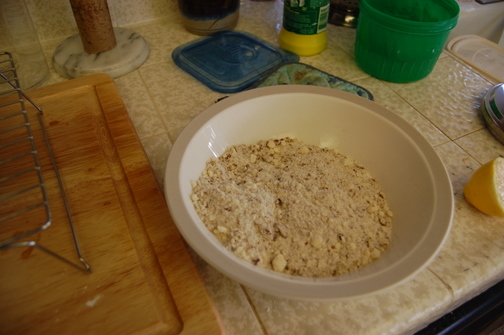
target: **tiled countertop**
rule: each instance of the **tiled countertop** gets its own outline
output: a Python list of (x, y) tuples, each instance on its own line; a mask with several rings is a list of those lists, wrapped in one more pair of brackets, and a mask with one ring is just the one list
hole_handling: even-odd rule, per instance
[[(485, 127), (479, 113), (480, 101), (493, 83), (478, 74), (450, 55), (444, 53), (431, 74), (421, 81), (407, 84), (396, 84), (380, 81), (361, 71), (353, 61), (354, 29), (329, 25), (328, 30), (329, 43), (326, 50), (319, 55), (300, 58), (302, 62), (366, 88), (373, 93), (376, 102), (397, 113), (417, 128), (436, 149), (447, 168), (452, 180), (455, 200), (455, 215), (453, 228), (445, 245), (436, 259), (423, 271), (411, 280), (391, 291), (368, 297), (348, 301), (331, 303), (291, 301), (266, 295), (243, 286), (225, 277), (195, 255), (195, 259), (217, 309), (227, 334), (406, 334), (413, 333), (504, 278), (504, 219), (488, 216), (479, 212), (464, 200), (462, 188), (476, 168), (499, 155), (504, 156), (504, 146), (492, 137)], [(176, 11), (172, 11), (166, 18), (126, 27), (137, 32), (147, 40), (151, 48), (149, 58), (139, 69), (115, 80), (117, 86), (158, 179), (162, 184), (165, 165), (172, 143), (191, 119), (224, 94), (212, 91), (177, 67), (170, 58), (174, 48), (197, 37), (185, 31), (181, 26)], [(276, 44), (282, 15), (282, 1), (258, 2), (243, 0), (237, 29), (248, 32)], [(48, 60), (55, 49), (62, 39), (58, 39), (42, 43)], [(66, 80), (53, 72), (44, 85)]]

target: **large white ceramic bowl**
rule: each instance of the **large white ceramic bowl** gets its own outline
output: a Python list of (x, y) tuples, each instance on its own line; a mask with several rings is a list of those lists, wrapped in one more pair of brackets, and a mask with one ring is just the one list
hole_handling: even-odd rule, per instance
[[(168, 159), (165, 178), (165, 192), (169, 209), (180, 232), (191, 247), (207, 262), (226, 275), (245, 285), (269, 294), (297, 299), (332, 300), (366, 295), (382, 291), (406, 281), (427, 266), (441, 248), (450, 230), (453, 212), (453, 198), (450, 180), (444, 166), (435, 151), (419, 132), (397, 115), (373, 102), (351, 94), (328, 88), (300, 86), (275, 86), (256, 89), (236, 94), (213, 105), (194, 118), (182, 132), (174, 144)], [(281, 274), (249, 264), (227, 251), (204, 225), (198, 216), (190, 199), (191, 181), (197, 180), (210, 157), (217, 157), (230, 145), (255, 143), (260, 140), (286, 136), (297, 138), (307, 143), (337, 149), (342, 153), (355, 159), (369, 170), (382, 186), (394, 214), (392, 243), (377, 261), (349, 274), (326, 278), (306, 278)]]

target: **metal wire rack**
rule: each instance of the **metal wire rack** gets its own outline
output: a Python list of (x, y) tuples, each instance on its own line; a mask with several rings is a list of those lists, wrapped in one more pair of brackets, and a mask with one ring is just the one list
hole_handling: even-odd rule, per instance
[[(86, 273), (91, 272), (91, 268), (83, 257), (63, 185), (43, 122), (43, 111), (21, 90), (12, 55), (7, 52), (0, 52), (0, 250), (9, 248), (34, 247), (63, 262)], [(26, 106), (26, 101), (35, 107), (39, 125), (50, 161), (56, 177), (59, 190), (63, 200), (75, 247), (76, 252), (79, 262), (74, 262), (43, 246), (32, 238), (36, 234), (40, 233), (49, 228), (53, 222), (53, 218), (48, 198), (48, 190), (45, 182), (40, 159)]]

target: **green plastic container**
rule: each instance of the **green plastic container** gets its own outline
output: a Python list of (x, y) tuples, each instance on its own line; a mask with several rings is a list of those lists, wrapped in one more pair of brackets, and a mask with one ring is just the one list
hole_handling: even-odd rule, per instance
[(359, 4), (360, 12), (356, 34), (355, 55), (357, 64), (366, 72), (378, 78), (388, 81), (401, 83), (412, 82), (426, 77), (433, 69), (443, 49), (450, 31), (456, 26), (460, 9), (455, 0), (361, 0)]

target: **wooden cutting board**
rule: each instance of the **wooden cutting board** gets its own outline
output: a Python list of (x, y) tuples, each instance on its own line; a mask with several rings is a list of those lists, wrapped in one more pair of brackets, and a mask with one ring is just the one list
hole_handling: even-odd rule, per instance
[[(169, 214), (165, 201), (112, 79), (106, 75), (98, 74), (36, 89), (25, 93), (44, 111), (42, 117), (63, 183), (81, 247), (83, 257), (91, 267), (91, 273), (86, 273), (70, 266), (34, 247), (11, 248), (0, 250), (0, 334), (213, 334), (222, 333), (219, 320), (191, 257)], [(37, 120), (35, 107), (26, 104), (41, 162), (53, 217), (49, 228), (24, 240), (32, 240), (79, 265), (61, 196)], [(45, 218), (39, 212), (27, 217), (0, 227), (0, 241), (26, 230)], [(18, 201), (17, 206), (29, 201), (27, 196)], [(8, 108), (1, 108), (0, 114), (8, 112)], [(7, 191), (0, 189), (0, 195)]]

